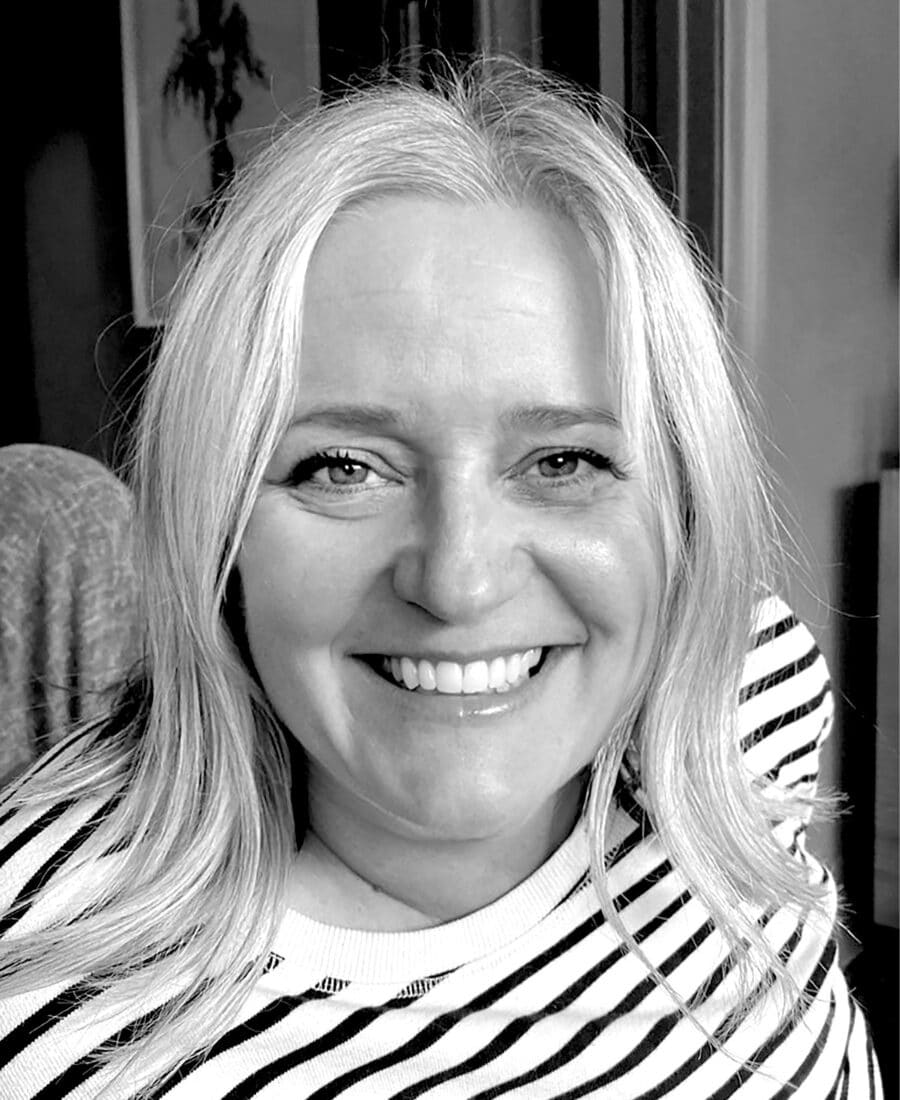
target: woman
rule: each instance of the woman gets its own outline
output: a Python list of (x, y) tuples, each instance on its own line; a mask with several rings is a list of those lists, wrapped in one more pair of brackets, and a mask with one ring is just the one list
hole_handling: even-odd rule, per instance
[(591, 105), (516, 67), (487, 62), (435, 93), (389, 86), (338, 103), (286, 132), (239, 183), (179, 294), (145, 401), (136, 472), (146, 592), (146, 674), (108, 723), (85, 732), (12, 791), (4, 824), (5, 1063), (0, 1082), (12, 1095), (212, 1097), (869, 1096), (879, 1091), (864, 1024), (834, 961), (834, 883), (803, 846), (820, 742), (832, 717), (825, 668), (812, 640), (778, 599), (771, 515), (741, 393), (680, 232)]

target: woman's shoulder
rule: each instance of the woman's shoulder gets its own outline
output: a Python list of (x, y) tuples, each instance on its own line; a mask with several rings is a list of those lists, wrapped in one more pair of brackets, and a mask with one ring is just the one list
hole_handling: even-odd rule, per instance
[(0, 812), (0, 938), (22, 933), (46, 922), (64, 902), (64, 893), (54, 889), (56, 875), (76, 854), (98, 827), (110, 810), (110, 803), (98, 797), (89, 797), (7, 808)]
[(812, 633), (782, 598), (771, 595), (757, 605), (752, 639), (745, 660), (740, 687), (738, 725), (740, 740), (745, 762), (754, 775), (780, 787), (795, 790), (814, 787), (818, 774), (819, 749), (831, 730), (834, 713), (834, 703), (827, 663)]

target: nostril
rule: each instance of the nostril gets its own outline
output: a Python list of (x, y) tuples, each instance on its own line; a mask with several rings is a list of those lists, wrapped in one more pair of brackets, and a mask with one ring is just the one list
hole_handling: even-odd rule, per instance
[(395, 593), (407, 603), (421, 609), (438, 623), (458, 625), (476, 623), (497, 607), (504, 604), (521, 592), (523, 577), (521, 570), (513, 563), (508, 550), (485, 545), (484, 523), (477, 528), (477, 540), (467, 531), (446, 529), (423, 538), (421, 544), (405, 548), (398, 556), (393, 568), (392, 581)]

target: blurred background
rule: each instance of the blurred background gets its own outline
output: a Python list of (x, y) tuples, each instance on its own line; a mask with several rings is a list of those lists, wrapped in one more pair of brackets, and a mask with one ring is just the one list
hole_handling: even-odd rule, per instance
[[(839, 701), (837, 725), (825, 759), (825, 783), (848, 794), (847, 812), (813, 839), (844, 885), (848, 908), (844, 961), (879, 1030), (887, 1096), (896, 1095), (898, 881), (897, 877), (898, 9), (892, 0), (456, 0), (95, 0), (91, 4), (21, 5), (8, 17), (6, 94), (14, 143), (11, 236), (12, 346), (0, 416), (0, 444), (39, 440), (115, 462), (153, 353), (155, 289), (145, 276), (169, 247), (175, 266), (210, 213), (209, 193), (250, 150), (241, 133), (263, 134), (267, 119), (344, 90), (381, 65), (427, 83), (435, 49), (453, 57), (484, 47), (511, 52), (602, 92), (632, 117), (631, 145), (662, 193), (687, 223), (724, 287), (722, 303), (737, 350), (757, 374), (773, 465), (784, 486), (785, 515), (806, 565), (797, 567), (789, 599), (815, 632), (830, 662)], [(184, 217), (158, 213), (174, 197)], [(147, 260), (153, 227), (164, 231)]]

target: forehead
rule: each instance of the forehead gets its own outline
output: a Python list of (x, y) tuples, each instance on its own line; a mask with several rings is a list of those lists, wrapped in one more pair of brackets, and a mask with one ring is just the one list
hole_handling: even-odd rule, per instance
[(559, 403), (612, 401), (604, 353), (605, 312), (597, 264), (580, 231), (561, 216), (527, 207), (474, 206), (409, 197), (380, 199), (343, 214), (323, 233), (305, 280), (300, 402), (365, 398), (386, 402), (412, 402), (424, 398), (491, 406), (508, 400)]

